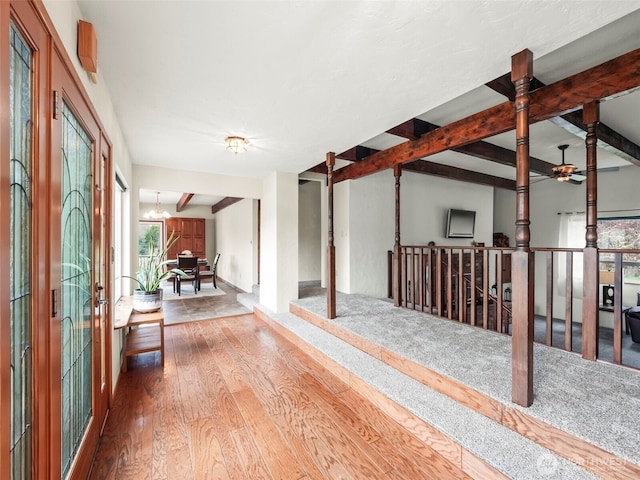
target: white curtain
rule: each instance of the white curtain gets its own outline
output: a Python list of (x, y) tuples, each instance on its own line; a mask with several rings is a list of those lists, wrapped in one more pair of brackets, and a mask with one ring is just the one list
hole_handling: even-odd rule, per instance
[[(575, 213), (573, 214), (561, 214), (559, 230), (558, 248), (584, 248), (585, 244), (586, 220), (585, 214)], [(559, 296), (565, 296), (566, 280), (566, 253), (558, 253), (555, 264), (557, 276), (557, 291)], [(572, 276), (574, 292), (582, 293), (583, 265), (583, 257), (582, 253), (573, 253), (573, 272)]]

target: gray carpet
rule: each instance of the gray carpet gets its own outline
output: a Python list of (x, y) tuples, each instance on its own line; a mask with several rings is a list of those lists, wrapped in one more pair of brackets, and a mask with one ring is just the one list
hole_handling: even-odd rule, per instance
[[(407, 310), (395, 308), (388, 302), (359, 295), (338, 295), (338, 318), (332, 321), (344, 328), (473, 388), (504, 403), (519, 408), (511, 403), (511, 338), (506, 336)], [(636, 464), (640, 463), (640, 372), (615, 366), (604, 362), (586, 362), (575, 354), (536, 344), (534, 350), (534, 380), (535, 398), (533, 406), (524, 410), (527, 414), (560, 428)], [(311, 296), (292, 302), (323, 317), (326, 315), (326, 296)]]

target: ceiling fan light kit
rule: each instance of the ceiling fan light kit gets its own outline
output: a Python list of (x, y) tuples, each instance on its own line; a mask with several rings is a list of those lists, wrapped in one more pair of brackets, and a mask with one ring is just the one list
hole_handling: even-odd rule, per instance
[(561, 165), (554, 166), (552, 169), (554, 175), (558, 181), (566, 181), (570, 180), (572, 174), (576, 171), (577, 167), (572, 164), (565, 164), (565, 151), (569, 146), (568, 144), (564, 144), (558, 146), (562, 153), (562, 161)]

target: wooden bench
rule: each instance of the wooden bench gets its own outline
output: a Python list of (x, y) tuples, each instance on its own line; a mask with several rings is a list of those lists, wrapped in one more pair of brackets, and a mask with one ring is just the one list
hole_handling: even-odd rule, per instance
[(161, 363), (164, 367), (164, 316), (162, 311), (147, 313), (139, 313), (132, 310), (130, 297), (124, 297), (116, 306), (114, 328), (128, 328), (128, 333), (125, 340), (124, 356), (122, 364), (121, 371), (126, 372), (128, 357), (131, 356), (159, 350), (161, 357)]

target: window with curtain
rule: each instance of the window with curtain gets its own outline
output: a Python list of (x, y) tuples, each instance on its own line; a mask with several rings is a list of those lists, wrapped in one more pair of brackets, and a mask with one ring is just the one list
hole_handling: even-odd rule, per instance
[[(600, 249), (640, 249), (640, 217), (635, 216), (631, 217), (622, 217), (604, 218), (598, 219), (598, 245)], [(633, 283), (640, 284), (640, 254), (623, 254), (623, 279), (625, 283)], [(614, 270), (613, 258), (613, 254), (603, 252), (600, 256), (601, 266), (601, 270)]]

